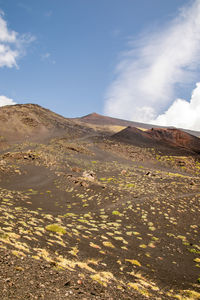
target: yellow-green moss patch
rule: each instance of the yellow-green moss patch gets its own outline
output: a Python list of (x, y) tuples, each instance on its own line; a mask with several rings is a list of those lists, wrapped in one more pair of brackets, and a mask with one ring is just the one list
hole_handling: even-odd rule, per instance
[(58, 233), (59, 234), (66, 234), (66, 232), (65, 228), (57, 224), (49, 224), (51, 225), (47, 225), (46, 228), (45, 226), (46, 230)]

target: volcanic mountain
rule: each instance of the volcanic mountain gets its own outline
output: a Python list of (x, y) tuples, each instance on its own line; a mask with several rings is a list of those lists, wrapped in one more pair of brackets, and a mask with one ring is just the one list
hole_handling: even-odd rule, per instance
[(153, 125), (136, 122), (125, 120), (120, 119), (101, 115), (94, 112), (85, 116), (79, 118), (75, 118), (75, 120), (77, 120), (83, 123), (93, 124), (97, 125), (120, 126), (124, 127), (131, 126), (144, 128), (148, 129), (152, 127)]
[[(167, 127), (150, 124), (147, 124), (139, 122), (130, 121), (101, 115), (94, 112), (85, 116), (79, 118), (75, 118), (76, 121), (78, 121), (83, 124), (89, 124), (94, 126), (95, 125), (107, 127), (111, 131), (118, 131), (114, 129), (119, 129), (116, 127), (124, 127), (124, 128), (129, 126), (134, 127), (141, 129), (145, 129), (158, 128), (165, 128)], [(200, 137), (200, 132), (191, 130), (183, 129), (180, 128), (180, 130), (184, 131), (190, 134), (195, 136)]]
[(181, 130), (172, 128), (152, 128), (148, 130), (144, 131), (137, 128), (129, 126), (121, 131), (113, 135), (114, 139), (130, 143), (136, 146), (143, 147), (154, 147), (157, 149), (164, 149), (173, 148), (180, 152), (180, 147), (182, 150), (191, 151), (196, 153), (200, 153), (200, 140), (199, 138)]

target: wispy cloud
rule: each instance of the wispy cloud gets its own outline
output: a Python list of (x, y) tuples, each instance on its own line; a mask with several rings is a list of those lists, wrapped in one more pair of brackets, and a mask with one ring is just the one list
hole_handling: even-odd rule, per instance
[(48, 52), (45, 53), (41, 55), (41, 60), (43, 61), (47, 61), (52, 64), (56, 64), (56, 61), (51, 58), (51, 54)]
[(11, 99), (5, 96), (0, 96), (0, 107), (8, 105), (12, 105), (17, 104), (12, 100), (14, 99)]
[(117, 67), (115, 79), (107, 91), (105, 105), (105, 113), (113, 116), (140, 121), (145, 122), (151, 122), (157, 118), (161, 114), (166, 111), (176, 97), (175, 92), (176, 87), (180, 87), (195, 81), (198, 68), (200, 64), (200, 0), (189, 1), (189, 5), (182, 8), (178, 13), (177, 17), (160, 30), (141, 37), (137, 40), (131, 42), (129, 51), (125, 52), (121, 57), (121, 61)]
[(47, 53), (45, 53), (41, 55), (41, 59), (44, 60), (49, 59), (51, 55), (48, 51)]

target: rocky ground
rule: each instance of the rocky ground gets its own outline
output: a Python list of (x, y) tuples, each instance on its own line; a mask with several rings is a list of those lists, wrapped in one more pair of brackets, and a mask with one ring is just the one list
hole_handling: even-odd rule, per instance
[(142, 299), (200, 299), (200, 232), (199, 228), (200, 214), (200, 164), (197, 155), (192, 155), (162, 153), (152, 148), (143, 148), (117, 141), (110, 138), (92, 133), (71, 139), (69, 136), (55, 137), (45, 142), (27, 142), (9, 145), (1, 150), (0, 157), (0, 299)]

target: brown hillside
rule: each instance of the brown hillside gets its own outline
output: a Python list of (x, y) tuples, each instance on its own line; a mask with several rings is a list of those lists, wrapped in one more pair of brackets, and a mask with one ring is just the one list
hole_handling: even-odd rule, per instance
[(83, 126), (78, 125), (73, 121), (65, 118), (53, 112), (38, 105), (32, 104), (25, 104), (21, 105), (17, 105), (0, 107), (0, 135), (3, 141), (13, 141), (13, 142), (25, 140), (32, 140), (37, 141), (45, 139), (63, 134), (67, 134), (71, 136), (78, 135), (83, 131), (84, 131)]

